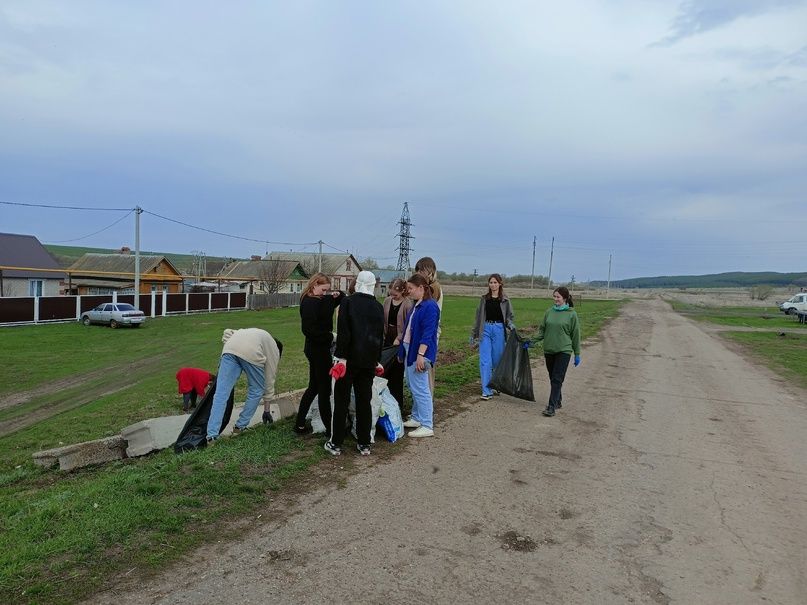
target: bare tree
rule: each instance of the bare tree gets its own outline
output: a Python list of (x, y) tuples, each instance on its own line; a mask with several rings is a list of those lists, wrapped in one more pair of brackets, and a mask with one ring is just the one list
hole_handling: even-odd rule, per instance
[(282, 261), (270, 260), (264, 260), (258, 272), (258, 280), (262, 290), (268, 294), (274, 294), (278, 292), (288, 280), (289, 274), (287, 270), (287, 263)]

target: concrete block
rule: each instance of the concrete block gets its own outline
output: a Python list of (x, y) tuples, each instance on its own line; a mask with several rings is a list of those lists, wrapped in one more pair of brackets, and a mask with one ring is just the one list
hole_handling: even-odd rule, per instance
[(174, 444), (181, 430), (184, 426), (188, 418), (187, 414), (183, 415), (154, 418), (138, 422), (124, 428), (121, 433), (128, 443), (126, 451), (127, 455), (132, 457), (145, 455), (153, 451), (168, 448)]
[(52, 467), (58, 463), (60, 470), (66, 471), (120, 459), (126, 458), (126, 440), (120, 435), (66, 446), (44, 451), (33, 454), (35, 464), (47, 467)]

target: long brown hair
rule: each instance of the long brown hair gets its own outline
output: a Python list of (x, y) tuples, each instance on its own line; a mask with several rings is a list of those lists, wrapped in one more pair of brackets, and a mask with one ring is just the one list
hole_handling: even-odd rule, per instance
[(428, 282), (426, 277), (419, 273), (415, 273), (407, 279), (407, 282), (412, 284), (416, 286), (422, 286), (424, 290), (423, 300), (433, 299), (433, 288)]
[(437, 279), (437, 270), (435, 261), (430, 257), (423, 257), (415, 263), (415, 272), (425, 277), (432, 290), (432, 297), (440, 299), (441, 294), (441, 287)]
[(307, 296), (313, 296), (311, 293), (316, 286), (327, 283), (327, 284), (331, 285), (331, 279), (323, 273), (319, 272), (312, 275), (303, 291), (301, 295), (301, 302)]
[[(487, 281), (489, 285), (490, 278), (496, 279), (500, 285), (499, 292), (498, 300), (503, 300), (504, 296), (503, 278), (500, 274), (494, 273), (489, 276)], [(488, 284), (488, 291), (485, 295), (485, 298), (489, 299), (493, 298), (492, 291)]]
[(562, 286), (555, 289), (552, 293), (556, 292), (561, 295), (566, 302), (570, 307), (574, 307), (574, 304), (572, 296), (567, 287)]

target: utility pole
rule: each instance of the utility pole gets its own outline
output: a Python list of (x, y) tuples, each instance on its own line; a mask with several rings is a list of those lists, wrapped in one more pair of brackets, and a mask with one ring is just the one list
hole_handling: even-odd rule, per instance
[(554, 250), (554, 237), (553, 235), (551, 243), (550, 258), (548, 276), (548, 288), (551, 293), (552, 280), (551, 279), (552, 269)]
[(610, 253), (609, 256), (608, 275), (606, 293), (606, 299), (610, 298), (609, 297), (611, 277), (612, 261), (613, 253)]
[(536, 236), (534, 236), (533, 242), (532, 263), (530, 288), (533, 289), (534, 285), (535, 262), (536, 246)]
[(474, 287), (475, 287), (475, 282), (478, 275), (478, 271), (475, 267), (473, 274), (473, 278), (472, 282)]
[(134, 301), (134, 308), (139, 309), (140, 272), (140, 216), (143, 211), (141, 207), (136, 206), (135, 211), (136, 220), (135, 221), (135, 268)]
[(318, 258), (318, 272), (322, 273), (322, 251), (323, 241), (319, 239), (318, 243), (319, 247)]

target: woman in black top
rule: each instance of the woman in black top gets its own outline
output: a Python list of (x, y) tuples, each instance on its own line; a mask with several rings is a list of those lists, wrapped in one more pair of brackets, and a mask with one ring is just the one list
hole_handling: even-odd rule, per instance
[[(385, 300), (383, 305), (386, 328), (384, 346), (388, 347), (393, 346), (397, 347), (402, 342), (406, 316), (414, 304), (407, 296), (407, 286), (405, 280), (399, 278), (392, 281), (389, 286), (389, 295)], [(404, 390), (403, 386), (404, 368), (403, 363), (398, 361), (396, 355), (390, 363), (384, 376), (388, 382), (388, 389), (399, 404), (403, 414), (404, 400)]]
[(481, 398), (485, 400), (490, 399), (495, 393), (489, 386), (490, 379), (503, 354), (506, 336), (506, 329), (514, 329), (512, 307), (509, 299), (505, 296), (502, 277), (498, 274), (491, 274), (488, 281), (488, 291), (480, 300), (476, 315), (476, 320), (471, 336), (471, 346), (479, 346), (479, 361), (482, 392)]
[(318, 406), (321, 418), (327, 430), (331, 428), (331, 379), (329, 372), (332, 365), (331, 347), (333, 340), (333, 313), (344, 297), (344, 293), (340, 291), (328, 292), (331, 284), (330, 278), (322, 273), (316, 273), (310, 279), (301, 296), (300, 309), (302, 331), (305, 337), (305, 345), (304, 352), (309, 363), (309, 384), (301, 399), (294, 428), (295, 433), (302, 434), (309, 432), (305, 420), (314, 397), (318, 397)]

